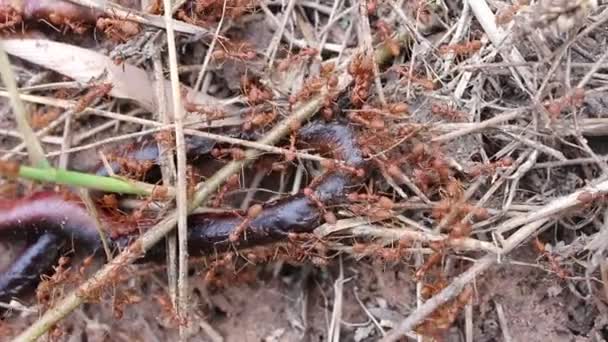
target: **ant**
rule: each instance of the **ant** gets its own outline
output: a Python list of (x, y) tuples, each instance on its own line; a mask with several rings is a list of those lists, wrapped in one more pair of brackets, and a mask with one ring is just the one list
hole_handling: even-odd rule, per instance
[(228, 178), (228, 179), (215, 197), (212, 203), (212, 207), (217, 208), (221, 206), (226, 194), (230, 191), (240, 188), (240, 177), (235, 174)]
[(60, 109), (53, 107), (44, 109), (40, 108), (32, 114), (30, 123), (33, 129), (39, 129), (48, 126), (48, 124), (58, 118), (60, 114)]
[[(473, 295), (473, 290), (471, 286), (467, 286), (460, 292), (456, 298), (441, 306), (436, 310), (422, 323), (415, 328), (415, 330), (418, 334), (433, 337), (437, 340), (442, 340), (441, 335), (451, 327), (462, 310), (471, 300)], [(425, 285), (422, 292), (425, 294), (424, 298), (430, 298), (429, 293), (437, 293), (442, 289), (446, 287), (445, 281), (440, 281), (438, 286), (433, 286), (433, 288), (429, 289), (430, 285)]]
[(252, 60), (256, 58), (257, 54), (253, 47), (249, 43), (245, 42), (233, 42), (229, 40), (222, 42), (222, 40), (218, 40), (221, 46), (220, 46), (213, 51), (212, 56), (215, 60), (220, 62), (225, 60), (230, 59), (243, 62)]
[(346, 165), (342, 164), (330, 159), (324, 159), (320, 161), (321, 166), (325, 168), (329, 171), (335, 171), (339, 170), (353, 175), (356, 177), (361, 178), (365, 176), (365, 170), (360, 168), (356, 168)]
[(348, 200), (352, 203), (348, 206), (350, 210), (358, 215), (364, 215), (374, 219), (382, 220), (390, 218), (394, 216), (393, 210), (396, 206), (394, 202), (390, 198), (373, 194), (364, 194), (352, 193), (348, 195)]
[(378, 0), (366, 0), (368, 15), (375, 15), (377, 10), (378, 4)]
[(175, 147), (175, 140), (174, 133), (172, 130), (166, 129), (167, 130), (162, 130), (154, 134), (154, 138), (158, 144), (160, 144), (163, 148), (167, 149), (171, 149)]
[(253, 80), (249, 78), (244, 74), (241, 78), (241, 85), (242, 93), (246, 95), (248, 103), (251, 106), (264, 103), (268, 101), (272, 100), (273, 96), (270, 90), (266, 89), (257, 81)]
[(446, 104), (439, 104), (435, 103), (431, 105), (431, 111), (433, 114), (441, 116), (453, 121), (462, 121), (466, 116), (466, 114), (457, 110)]
[(230, 233), (229, 238), (229, 242), (236, 243), (245, 232), (249, 226), (251, 222), (259, 216), (263, 212), (263, 208), (261, 204), (256, 204), (248, 208), (246, 216), (244, 220)]
[(546, 247), (544, 243), (543, 244), (537, 236), (533, 241), (533, 243), (535, 250), (549, 261), (551, 270), (557, 274), (561, 279), (565, 279), (570, 276), (569, 272), (561, 267), (558, 257), (554, 256)]
[(388, 247), (378, 243), (366, 244), (357, 242), (353, 244), (352, 249), (353, 253), (358, 254), (364, 256), (370, 256), (373, 258), (377, 258), (384, 262), (397, 262), (403, 258), (406, 254), (406, 248), (410, 247), (410, 242), (404, 238), (400, 238), (396, 246), (392, 246)]
[(127, 291), (119, 291), (115, 293), (112, 303), (113, 303), (113, 314), (115, 319), (122, 319), (126, 306), (139, 303), (144, 299), (132, 290)]
[(424, 90), (430, 90), (428, 91), (436, 90), (438, 86), (438, 83), (430, 79), (428, 79), (421, 75), (417, 72), (410, 72), (410, 67), (403, 65), (396, 65), (390, 68), (404, 78), (401, 82), (403, 84), (407, 83), (408, 81), (420, 87)]
[(294, 65), (298, 62), (305, 59), (313, 57), (319, 54), (318, 49), (312, 48), (304, 48), (298, 53), (287, 57), (281, 60), (278, 64), (277, 69), (282, 72), (288, 70), (290, 66)]
[(226, 155), (230, 155), (232, 159), (237, 160), (244, 160), (246, 157), (245, 152), (243, 149), (235, 147), (231, 147), (233, 148), (216, 148), (212, 149), (211, 154), (213, 157), (218, 159)]
[(384, 46), (388, 49), (393, 57), (399, 56), (401, 47), (398, 41), (393, 37), (393, 33), (389, 26), (384, 20), (379, 20), (375, 23), (378, 30), (378, 35), (379, 39), (383, 42)]
[(587, 207), (588, 207), (596, 203), (601, 203), (601, 201), (606, 201), (607, 198), (608, 200), (608, 195), (598, 192), (592, 193), (588, 191), (583, 191), (577, 196), (577, 200), (581, 203), (582, 206)]
[(354, 79), (354, 86), (351, 92), (351, 101), (354, 106), (359, 107), (365, 103), (370, 94), (370, 87), (372, 83), (373, 73), (373, 62), (371, 57), (359, 54), (353, 58), (353, 59), (349, 65), (347, 71)]
[(216, 108), (211, 108), (211, 109), (207, 106), (195, 103), (190, 101), (187, 97), (187, 89), (182, 89), (181, 94), (183, 99), (183, 103), (184, 109), (188, 112), (193, 113), (197, 113), (205, 116), (208, 121), (216, 120), (224, 118), (226, 116), (225, 112), (220, 109)]
[(518, 2), (499, 12), (496, 17), (496, 23), (499, 25), (504, 25), (512, 21), (517, 12), (525, 6), (529, 4), (529, 0), (519, 0)]
[(549, 114), (551, 120), (557, 120), (563, 110), (569, 107), (576, 108), (580, 108), (584, 104), (585, 98), (585, 93), (584, 89), (579, 88), (575, 88), (570, 94), (565, 95), (560, 98), (556, 99), (545, 104), (545, 107)]
[(295, 103), (305, 101), (311, 98), (313, 95), (318, 93), (322, 89), (326, 82), (322, 77), (317, 76), (313, 77), (310, 77), (305, 81), (304, 85), (300, 91), (296, 94), (289, 97), (288, 101), (291, 106), (295, 105)]
[(39, 304), (48, 305), (55, 296), (56, 291), (60, 291), (60, 285), (65, 284), (72, 276), (69, 265), (71, 261), (69, 257), (61, 256), (59, 259), (57, 266), (53, 266), (54, 273), (50, 276), (43, 276), (42, 282), (38, 286), (36, 292), (36, 298)]
[(256, 113), (253, 110), (246, 119), (242, 126), (245, 131), (250, 131), (256, 128), (260, 127), (264, 127), (270, 124), (275, 121), (278, 116), (276, 111), (274, 108), (270, 111), (266, 112)]
[(292, 259), (301, 262), (305, 261), (307, 259), (317, 266), (327, 266), (328, 262), (328, 247), (326, 242), (314, 234), (310, 233), (288, 233), (288, 240), (295, 245), (295, 248), (290, 252)]
[(469, 55), (481, 49), (482, 45), (481, 40), (474, 40), (460, 44), (446, 45), (439, 48), (439, 52), (442, 54), (452, 53), (457, 56), (464, 56)]
[(103, 32), (107, 36), (113, 41), (119, 43), (124, 43), (141, 32), (141, 27), (138, 23), (131, 21), (114, 18), (99, 18), (96, 23), (96, 28)]
[(155, 162), (151, 160), (138, 160), (133, 158), (125, 157), (111, 157), (109, 159), (118, 163), (122, 172), (128, 177), (138, 179), (143, 179), (148, 172), (155, 166)]
[(484, 175), (490, 175), (496, 173), (498, 169), (503, 168), (507, 168), (513, 165), (513, 159), (510, 157), (505, 157), (497, 161), (491, 162), (486, 164), (478, 163), (467, 173), (474, 177), (478, 177)]
[(110, 93), (114, 86), (110, 83), (102, 83), (95, 85), (91, 86), (85, 94), (80, 98), (78, 102), (74, 108), (74, 113), (79, 113), (83, 111), (88, 107), (98, 98), (104, 97)]
[(419, 267), (414, 276), (417, 281), (421, 281), (431, 268), (438, 264), (442, 261), (445, 254), (443, 250), (438, 248), (438, 246), (433, 246), (432, 244), (431, 249), (432, 247), (435, 251), (427, 260), (423, 265)]

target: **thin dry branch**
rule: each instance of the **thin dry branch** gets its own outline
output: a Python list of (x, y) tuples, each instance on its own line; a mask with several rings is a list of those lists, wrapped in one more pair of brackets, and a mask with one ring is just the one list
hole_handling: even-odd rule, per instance
[[(169, 293), (173, 306), (177, 308), (177, 235), (169, 233), (166, 240), (167, 248), (167, 273)], [(165, 87), (162, 62), (160, 53), (156, 54), (153, 59), (153, 66), (156, 85), (155, 89), (158, 99), (158, 103), (159, 113), (156, 115), (158, 120), (170, 125), (171, 119), (167, 112), (162, 109), (166, 108)], [(163, 184), (174, 184), (176, 176), (176, 169), (173, 157), (166, 153), (167, 150), (163, 143), (158, 143), (159, 153), (159, 162)]]
[[(187, 168), (186, 146), (184, 134), (184, 118), (185, 110), (181, 102), (180, 85), (178, 71), (177, 52), (175, 42), (174, 24), (172, 19), (171, 6), (171, 0), (164, 0), (164, 17), (166, 26), (169, 60), (173, 114), (175, 126), (175, 137), (177, 161), (176, 171), (177, 175), (176, 195), (178, 239), (178, 264), (177, 293), (177, 314), (183, 319), (187, 319), (189, 309), (188, 304), (189, 300), (188, 295), (188, 259), (187, 248), (188, 244), (187, 237), (187, 222), (188, 208), (186, 167)], [(185, 339), (185, 324), (180, 324), (179, 329), (180, 341)]]
[[(86, 7), (103, 11), (108, 17), (116, 17), (163, 29), (167, 29), (167, 23), (162, 16), (154, 15), (140, 12), (133, 9), (128, 9), (110, 1), (98, 0), (66, 0), (73, 3)], [(211, 37), (211, 35), (208, 31), (201, 27), (189, 24), (181, 21), (175, 20), (171, 18), (170, 21), (173, 26), (175, 31), (182, 33), (191, 34), (199, 36), (202, 38)]]

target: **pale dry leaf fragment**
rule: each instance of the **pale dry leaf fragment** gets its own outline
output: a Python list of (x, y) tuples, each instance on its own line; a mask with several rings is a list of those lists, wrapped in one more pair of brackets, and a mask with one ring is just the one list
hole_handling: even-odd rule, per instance
[(263, 339), (264, 342), (277, 342), (283, 340), (281, 339), (285, 333), (286, 332), (284, 328), (278, 328), (280, 329), (275, 329), (272, 333)]
[(375, 329), (374, 325), (370, 323), (370, 324), (360, 327), (356, 328), (354, 338), (353, 338), (355, 342), (359, 342), (363, 341), (367, 339), (371, 336), (373, 335)]
[[(135, 101), (146, 110), (157, 113), (157, 103), (155, 95), (153, 77), (144, 70), (127, 63), (116, 65), (112, 59), (102, 54), (91, 50), (68, 44), (40, 39), (8, 39), (3, 41), (3, 45), (7, 53), (49, 69), (83, 83), (87, 83), (93, 80), (111, 83), (113, 87), (110, 93), (113, 97)], [(211, 107), (224, 107), (218, 99), (200, 92), (194, 92), (191, 88), (183, 87), (188, 93), (189, 100), (199, 103), (203, 103)], [(165, 80), (167, 113), (172, 113), (172, 96), (169, 81)], [(104, 79), (98, 80), (103, 75)]]
[(587, 17), (591, 11), (597, 9), (598, 5), (598, 0), (541, 0), (534, 9), (535, 20), (534, 25), (540, 28), (551, 28), (557, 33), (563, 33), (568, 31)]

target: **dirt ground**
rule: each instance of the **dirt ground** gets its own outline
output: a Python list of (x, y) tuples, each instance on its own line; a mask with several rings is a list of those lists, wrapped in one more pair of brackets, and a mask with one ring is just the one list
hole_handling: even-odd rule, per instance
[[(305, 120), (343, 121), (357, 132), (357, 141), (373, 169), (356, 196), (328, 209), (332, 214), (299, 245), (291, 240), (228, 258), (221, 255), (191, 261), (188, 280), (190, 315), (182, 328), (170, 300), (166, 265), (127, 265), (103, 290), (64, 318), (41, 339), (52, 341), (367, 341), (608, 341), (607, 201), (608, 195), (608, 122), (607, 5), (588, 0), (482, 1), (314, 1), (186, 0), (174, 11), (178, 73), (189, 122), (200, 130), (246, 140), (257, 140), (320, 93), (325, 96)], [(87, 171), (99, 164), (99, 152), (124, 151), (161, 122), (171, 122), (173, 107), (160, 101), (158, 94), (170, 94), (170, 61), (161, 1), (119, 1), (123, 6), (90, 11), (64, 1), (0, 1), (0, 31), (21, 92), (32, 96), (24, 99), (29, 120), (53, 166)], [(219, 206), (201, 209), (231, 212), (254, 201), (265, 202), (304, 189), (325, 168), (312, 157), (288, 160), (297, 143), (286, 134), (276, 141), (283, 150), (276, 158), (241, 170), (241, 185), (227, 191)], [(104, 264), (100, 257), (80, 272), (83, 255), (72, 258), (67, 278), (57, 281), (42, 302), (32, 294), (12, 303), (0, 322), (0, 341), (11, 341)], [(29, 163), (10, 97), (3, 89), (0, 95), (0, 194), (8, 202), (44, 187), (6, 173), (5, 160)], [(214, 152), (190, 162), (189, 186), (209, 177), (243, 151), (234, 141), (213, 142)], [(0, 234), (0, 271), (19, 256), (17, 243)], [(130, 216), (149, 202), (123, 197), (119, 207)], [(99, 85), (104, 77), (113, 81), (113, 89), (103, 93)], [(150, 211), (157, 221), (164, 212), (146, 207)], [(299, 150), (319, 156), (318, 150)]]
[[(327, 341), (327, 334), (336, 298), (334, 286), (340, 274), (337, 264), (327, 268), (270, 264), (259, 268), (255, 278), (248, 282), (206, 292), (194, 290), (195, 309), (205, 320), (193, 320), (190, 341), (209, 340), (206, 323), (227, 341)], [(501, 265), (493, 268), (476, 279), (472, 305), (473, 341), (505, 341), (505, 333), (509, 334), (512, 341), (605, 341), (608, 333), (605, 305), (596, 298), (591, 304), (568, 289), (567, 284), (549, 270), (536, 266), (536, 255), (529, 246), (524, 246)], [(406, 264), (388, 265), (350, 260), (343, 263), (344, 282), (342, 291), (341, 338), (346, 341), (377, 341), (381, 335), (380, 328), (387, 330), (403, 319), (415, 308), (416, 288), (413, 276), (414, 268)], [(115, 318), (111, 304), (88, 305), (80, 309), (61, 325), (64, 335), (60, 340), (79, 341), (84, 338), (88, 341), (156, 341), (173, 340), (177, 338), (175, 326), (169, 322), (159, 301), (151, 299), (127, 306), (121, 319)], [(159, 288), (163, 274), (159, 273), (153, 282), (147, 276), (127, 288), (145, 298), (162, 292)], [(441, 336), (446, 341), (465, 341), (465, 318), (460, 316), (453, 326)], [(19, 330), (22, 325), (36, 317), (9, 320), (10, 331)], [(197, 288), (202, 282), (200, 276), (191, 278), (193, 287)], [(502, 330), (501, 319), (506, 320), (508, 332)], [(502, 307), (501, 318), (496, 307)]]

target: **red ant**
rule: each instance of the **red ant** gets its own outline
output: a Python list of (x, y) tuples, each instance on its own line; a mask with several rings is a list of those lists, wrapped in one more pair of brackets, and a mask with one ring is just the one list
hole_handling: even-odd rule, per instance
[(120, 170), (128, 177), (138, 179), (143, 179), (148, 172), (156, 164), (150, 160), (145, 160), (143, 161), (126, 157), (114, 157), (110, 159), (117, 162), (120, 166)]
[(470, 176), (477, 177), (484, 175), (489, 175), (493, 174), (500, 168), (506, 168), (510, 167), (513, 163), (513, 159), (509, 157), (505, 157), (495, 162), (484, 164), (479, 163), (472, 168), (469, 172)]
[[(470, 302), (473, 294), (473, 290), (471, 286), (467, 286), (455, 299), (441, 306), (436, 310), (422, 323), (415, 328), (415, 330), (418, 334), (432, 337), (436, 340), (440, 340), (443, 333), (453, 325), (462, 309)], [(430, 298), (431, 294), (437, 293), (446, 286), (442, 280), (438, 286), (434, 286), (433, 290), (427, 291), (429, 285), (425, 285), (422, 292), (425, 294), (424, 298), (426, 299)]]
[[(349, 207), (350, 210), (359, 215), (365, 215), (372, 218), (381, 220), (390, 218), (394, 216), (393, 210), (395, 207), (395, 203), (390, 198), (373, 194), (364, 194), (352, 193), (348, 195), (348, 201), (353, 202)], [(357, 202), (362, 202), (363, 204)]]
[(407, 114), (409, 111), (409, 106), (405, 103), (393, 103), (388, 105), (388, 111), (393, 115), (399, 115), (399, 116)]
[(562, 97), (549, 102), (545, 106), (546, 110), (548, 111), (551, 119), (553, 120), (557, 120), (563, 110), (568, 107), (576, 108), (580, 108), (584, 103), (585, 97), (585, 93), (584, 89), (579, 88), (575, 88), (571, 93)]
[(365, 170), (359, 168), (355, 168), (341, 163), (337, 163), (336, 161), (328, 159), (323, 159), (320, 163), (323, 167), (330, 171), (334, 171), (339, 170), (349, 173), (357, 177), (361, 178), (365, 176)]
[(273, 96), (270, 90), (264, 88), (260, 83), (249, 78), (245, 74), (241, 78), (241, 85), (242, 93), (246, 95), (249, 105), (255, 105), (264, 103), (268, 101), (272, 100)]
[(466, 114), (457, 110), (446, 104), (439, 104), (435, 103), (431, 105), (431, 111), (433, 114), (441, 116), (453, 121), (462, 121), (466, 116)]
[(103, 84), (94, 85), (82, 96), (76, 105), (74, 109), (74, 113), (79, 113), (83, 111), (93, 103), (93, 101), (110, 93), (113, 87), (112, 83), (101, 83)]
[(96, 28), (102, 31), (113, 41), (120, 43), (124, 43), (141, 32), (141, 27), (138, 23), (131, 21), (119, 19), (111, 18), (99, 18), (96, 23)]
[(386, 126), (385, 122), (380, 116), (375, 115), (370, 119), (363, 116), (366, 114), (359, 112), (352, 112), (348, 114), (348, 118), (352, 121), (375, 130), (383, 130)]
[(268, 125), (275, 121), (278, 115), (274, 107), (271, 111), (259, 113), (251, 113), (248, 117), (243, 124), (243, 130), (249, 131), (255, 128), (267, 126)]
[(289, 102), (292, 107), (295, 103), (305, 101), (312, 97), (313, 95), (318, 93), (323, 87), (327, 81), (321, 77), (315, 76), (316, 77), (311, 77), (306, 80), (301, 90), (295, 95), (291, 95), (289, 98)]
[(59, 117), (60, 113), (59, 109), (53, 107), (50, 108), (44, 108), (46, 109), (41, 108), (36, 111), (32, 114), (30, 122), (31, 126), (35, 129), (39, 129), (48, 126), (50, 122), (54, 121), (55, 119)]
[(246, 218), (229, 234), (229, 239), (232, 243), (236, 243), (240, 238), (240, 236), (244, 234), (250, 223), (256, 218), (263, 212), (263, 208), (261, 204), (256, 204), (248, 208)]
[(221, 158), (221, 157), (226, 155), (230, 155), (232, 159), (237, 160), (244, 160), (246, 157), (244, 149), (233, 147), (231, 148), (216, 148), (212, 149), (211, 154), (214, 158)]
[(375, 15), (377, 10), (378, 4), (378, 0), (366, 0), (367, 2), (367, 7), (368, 15)]
[(496, 23), (499, 25), (504, 25), (512, 21), (513, 18), (521, 8), (529, 4), (529, 0), (519, 0), (517, 3), (510, 6), (506, 9), (500, 11), (496, 16)]
[(389, 26), (386, 22), (382, 20), (377, 20), (376, 25), (378, 32), (379, 39), (383, 42), (385, 47), (390, 51), (391, 55), (395, 57), (400, 54), (400, 45), (398, 41), (393, 37), (393, 33)]
[(348, 73), (354, 77), (354, 86), (351, 92), (351, 101), (353, 105), (359, 107), (365, 103), (370, 93), (370, 87), (372, 83), (373, 75), (373, 62), (370, 57), (359, 54), (352, 60), (347, 69)]
[(157, 142), (162, 146), (166, 148), (173, 148), (175, 145), (174, 131), (168, 129), (166, 130), (162, 130), (154, 134), (154, 137)]
[(481, 49), (482, 45), (480, 40), (474, 40), (464, 43), (460, 44), (448, 45), (440, 47), (439, 52), (442, 54), (452, 53), (457, 56), (464, 56), (469, 55)]
[(303, 190), (304, 195), (305, 195), (321, 210), (324, 215), (327, 211), (323, 203), (316, 195), (314, 191), (311, 187), (308, 187)]
[(318, 49), (312, 48), (305, 48), (299, 51), (301, 52), (283, 59), (278, 64), (277, 69), (282, 72), (288, 70), (290, 66), (294, 65), (301, 60), (308, 58), (313, 57), (319, 54)]
[(187, 90), (182, 88), (182, 96), (184, 109), (188, 112), (193, 113), (197, 113), (205, 116), (208, 121), (216, 120), (224, 118), (226, 115), (224, 111), (220, 109), (216, 108), (209, 108), (208, 106), (195, 103), (187, 99)]
[(253, 47), (249, 43), (245, 42), (239, 42), (235, 43), (228, 40), (220, 44), (223, 46), (217, 48), (212, 54), (213, 58), (218, 61), (223, 61), (227, 59), (230, 59), (243, 62), (252, 60), (256, 58), (257, 54)]
[(554, 256), (551, 252), (546, 249), (545, 244), (540, 241), (537, 236), (533, 241), (534, 246), (537, 251), (544, 257), (549, 261), (551, 270), (557, 274), (560, 278), (564, 279), (569, 276), (569, 272), (563, 269), (560, 264), (558, 258)]
[(395, 71), (404, 78), (401, 82), (403, 84), (407, 83), (409, 79), (409, 81), (425, 90), (436, 90), (438, 86), (438, 83), (430, 79), (428, 79), (416, 72), (412, 72), (410, 76), (410, 70), (408, 66), (401, 65), (397, 65), (391, 68), (391, 69)]
[(212, 207), (217, 208), (221, 206), (225, 196), (227, 192), (237, 189), (240, 187), (240, 178), (239, 176), (235, 174), (228, 178), (228, 179), (215, 197), (212, 203)]
[(384, 262), (397, 262), (403, 258), (406, 254), (406, 248), (410, 246), (409, 240), (405, 239), (400, 239), (397, 246), (393, 246), (387, 247), (381, 244), (371, 244), (357, 243), (353, 244), (352, 249), (353, 253), (365, 256), (369, 256), (373, 258), (377, 258)]
[(327, 243), (312, 233), (289, 233), (288, 236), (289, 241), (293, 243), (295, 248), (289, 252), (292, 259), (301, 262), (308, 259), (316, 266), (326, 266), (327, 264), (328, 256), (327, 258), (328, 250)]
[(444, 256), (444, 252), (442, 251), (442, 247), (438, 248), (438, 246), (431, 246), (435, 251), (419, 269), (415, 272), (415, 278), (417, 281), (421, 281), (429, 270), (434, 266), (438, 264), (442, 261)]

